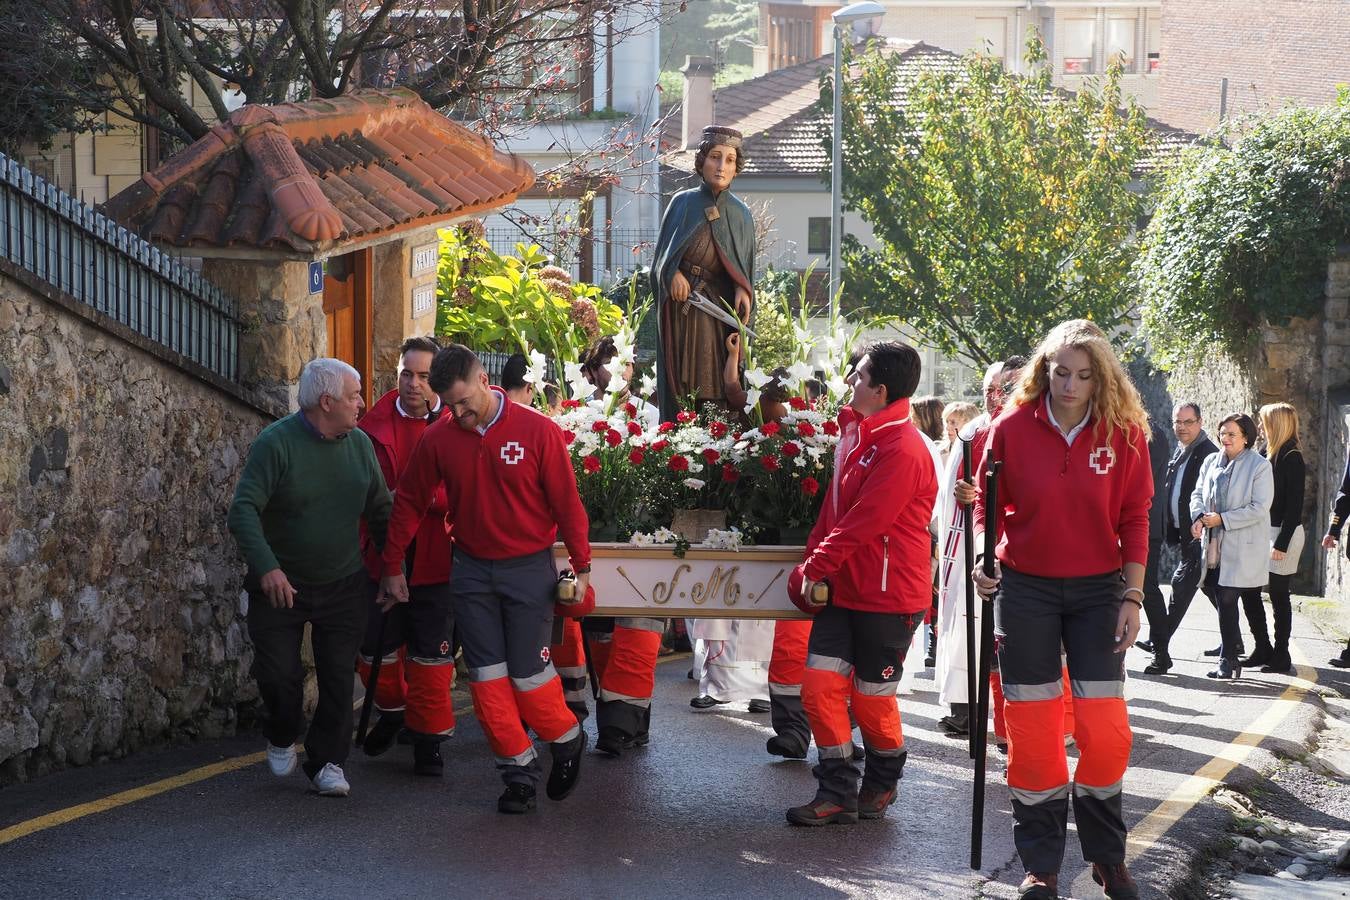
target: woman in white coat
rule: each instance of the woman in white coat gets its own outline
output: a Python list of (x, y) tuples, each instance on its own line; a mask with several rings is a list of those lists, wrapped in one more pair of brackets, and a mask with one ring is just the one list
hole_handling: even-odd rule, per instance
[(1202, 556), (1209, 570), (1206, 583), (1214, 587), (1218, 600), (1221, 640), (1220, 668), (1207, 674), (1210, 678), (1231, 679), (1239, 677), (1239, 600), (1241, 592), (1266, 585), (1270, 559), (1269, 514), (1275, 490), (1271, 463), (1251, 448), (1257, 437), (1257, 425), (1247, 414), (1233, 414), (1222, 420), (1217, 434), (1223, 451), (1204, 460), (1190, 503), (1193, 536), (1201, 540)]

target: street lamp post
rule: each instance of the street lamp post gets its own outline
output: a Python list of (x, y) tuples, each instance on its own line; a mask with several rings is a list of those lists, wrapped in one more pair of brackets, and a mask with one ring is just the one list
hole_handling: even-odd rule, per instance
[(883, 16), (885, 10), (878, 2), (865, 1), (852, 4), (832, 13), (834, 46), (833, 59), (833, 95), (830, 238), (829, 263), (829, 307), (832, 320), (837, 310), (841, 264), (840, 258), (842, 223), (842, 65), (840, 46), (846, 33), (851, 36), (852, 24), (857, 21)]

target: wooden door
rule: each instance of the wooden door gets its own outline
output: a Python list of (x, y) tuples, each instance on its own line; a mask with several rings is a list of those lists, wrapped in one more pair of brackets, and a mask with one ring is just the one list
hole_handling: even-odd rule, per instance
[(330, 258), (324, 279), (323, 306), (327, 327), (328, 355), (352, 365), (360, 374), (365, 403), (371, 405), (372, 315), (371, 250), (366, 249)]

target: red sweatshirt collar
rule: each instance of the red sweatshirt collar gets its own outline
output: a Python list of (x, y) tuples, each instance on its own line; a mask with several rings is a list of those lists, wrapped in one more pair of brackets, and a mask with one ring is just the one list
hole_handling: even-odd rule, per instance
[(873, 442), (878, 433), (908, 421), (910, 417), (910, 399), (904, 398), (887, 406), (878, 412), (863, 418), (850, 406), (845, 406), (840, 410), (839, 419), (842, 428), (856, 426), (859, 430), (859, 447)]

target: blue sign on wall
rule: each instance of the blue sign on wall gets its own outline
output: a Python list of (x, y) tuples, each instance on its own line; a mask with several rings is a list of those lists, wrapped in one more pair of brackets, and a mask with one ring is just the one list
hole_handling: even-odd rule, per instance
[(310, 261), (308, 271), (309, 294), (319, 293), (323, 292), (324, 282), (323, 264), (322, 261)]

